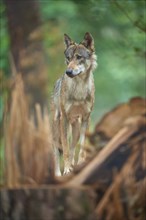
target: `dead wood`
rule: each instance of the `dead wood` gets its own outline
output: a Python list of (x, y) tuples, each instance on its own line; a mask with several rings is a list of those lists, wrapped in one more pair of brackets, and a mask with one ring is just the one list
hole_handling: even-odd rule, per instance
[(32, 189), (28, 188), (8, 190), (4, 189), (0, 192), (1, 197), (1, 201), (4, 201), (0, 205), (1, 215), (1, 219), (6, 220), (6, 219), (21, 220), (21, 219), (26, 220), (67, 220), (77, 220), (86, 219), (93, 220), (97, 219), (92, 214), (95, 208), (95, 195), (93, 190), (89, 188), (75, 188), (73, 189), (69, 188), (49, 187), (35, 188)]
[(6, 112), (5, 123), (5, 159), (6, 163), (5, 174), (5, 185), (11, 188), (23, 184), (33, 184), (44, 183), (48, 178), (53, 179), (54, 172), (53, 169), (52, 142), (52, 138), (49, 121), (49, 116), (47, 111), (45, 108), (43, 114), (42, 113), (40, 105), (36, 103), (36, 117), (29, 116), (29, 112), (25, 94), (24, 93), (24, 87), (22, 78), (20, 74), (17, 74), (14, 86), (12, 93), (10, 111)]
[[(123, 127), (104, 148), (104, 149), (100, 151), (98, 155), (82, 169), (80, 173), (75, 176), (72, 180), (68, 182), (69, 185), (90, 184), (96, 183), (100, 178), (103, 171), (107, 169), (109, 174), (111, 168), (112, 169), (115, 167), (117, 170), (122, 168), (120, 167), (123, 166), (126, 161), (125, 160), (129, 155), (132, 151), (132, 146), (129, 141), (133, 141), (132, 135), (135, 136), (137, 132), (140, 132), (136, 135), (140, 134), (143, 141), (144, 131), (146, 124), (145, 117), (140, 116), (134, 117), (133, 117), (128, 119)], [(117, 157), (122, 157), (122, 160), (123, 159), (119, 165), (116, 162), (116, 156)], [(109, 166), (107, 168), (107, 164), (110, 165), (108, 162), (112, 161), (111, 160), (115, 161), (115, 162), (114, 166)], [(111, 173), (110, 175), (112, 175), (112, 171)], [(109, 175), (108, 177), (107, 179), (109, 179)]]
[[(58, 178), (54, 178), (54, 172), (52, 148), (52, 138), (49, 123), (49, 117), (47, 112), (42, 115), (39, 105), (36, 105), (36, 121), (33, 117), (29, 118), (27, 103), (23, 89), (23, 82), (19, 74), (12, 94), (12, 101), (10, 111), (6, 118), (5, 122), (6, 156), (6, 177), (5, 188), (1, 189), (1, 215), (3, 219), (16, 219), (61, 220), (72, 220), (76, 219), (99, 220), (145, 220), (146, 212), (146, 184), (146, 152), (145, 148), (146, 134), (145, 130), (146, 126), (145, 111), (142, 99), (134, 99), (128, 103), (134, 111), (132, 116), (122, 112), (117, 118), (121, 115), (125, 115), (118, 125), (116, 134), (111, 132), (111, 136), (105, 135), (108, 141), (104, 148), (88, 161), (80, 167), (77, 167), (71, 175)], [(100, 128), (107, 130), (113, 127), (109, 124), (108, 129), (106, 123), (102, 125), (100, 121)], [(125, 103), (120, 111), (125, 111)], [(50, 184), (55, 182), (55, 187)], [(118, 114), (116, 109), (115, 114)], [(114, 119), (114, 112), (112, 118)]]
[(84, 184), (85, 185), (90, 185), (95, 188), (96, 195), (96, 199), (97, 205), (94, 213), (98, 220), (145, 220), (146, 214), (146, 156), (146, 150), (145, 146), (146, 140), (146, 120), (145, 115), (136, 116), (130, 117), (124, 122), (123, 127), (119, 131), (100, 152), (85, 165), (72, 179), (67, 182), (67, 185), (72, 186), (72, 187)]
[(125, 103), (119, 105), (103, 116), (103, 118), (97, 124), (93, 133), (92, 134), (88, 134), (89, 139), (92, 144), (92, 145), (96, 146), (97, 149), (101, 148), (106, 145), (105, 144), (109, 142), (109, 140), (115, 136), (118, 131), (122, 128), (124, 123), (128, 118), (133, 117), (140, 115), (146, 115), (146, 99), (139, 97), (133, 97), (129, 102)]

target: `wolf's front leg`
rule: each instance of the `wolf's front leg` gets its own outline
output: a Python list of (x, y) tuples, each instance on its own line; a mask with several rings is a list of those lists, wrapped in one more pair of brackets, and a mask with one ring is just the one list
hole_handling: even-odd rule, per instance
[(53, 142), (54, 157), (55, 173), (56, 176), (61, 176), (60, 163), (59, 147), (60, 148), (61, 148), (60, 144), (61, 146), (60, 139), (61, 139), (60, 134), (60, 120), (59, 111), (55, 110), (54, 111), (54, 117), (52, 126)]
[(80, 148), (78, 160), (78, 164), (80, 164), (84, 162), (86, 158), (86, 154), (84, 150), (85, 140), (85, 135), (88, 124), (88, 120), (84, 120), (81, 125), (80, 139), (79, 142)]
[(58, 148), (55, 147), (54, 149), (54, 153), (55, 165), (55, 175), (57, 176), (61, 176), (60, 163), (59, 155), (59, 151)]
[(69, 173), (71, 170), (71, 164), (69, 158), (69, 152), (68, 137), (69, 123), (65, 115), (63, 115), (61, 116), (60, 127), (61, 135), (61, 139), (63, 150), (63, 157), (64, 167), (64, 171), (63, 173), (64, 175)]
[(72, 128), (72, 140), (70, 148), (70, 161), (73, 167), (75, 164), (75, 152), (76, 146), (78, 142), (80, 135), (80, 126), (78, 118), (77, 120), (76, 120), (71, 124)]

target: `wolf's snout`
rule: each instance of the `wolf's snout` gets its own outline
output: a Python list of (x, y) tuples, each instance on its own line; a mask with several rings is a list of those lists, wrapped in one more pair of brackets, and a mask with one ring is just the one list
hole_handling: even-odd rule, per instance
[(68, 69), (67, 68), (66, 73), (69, 77), (73, 77), (73, 70), (72, 69)]

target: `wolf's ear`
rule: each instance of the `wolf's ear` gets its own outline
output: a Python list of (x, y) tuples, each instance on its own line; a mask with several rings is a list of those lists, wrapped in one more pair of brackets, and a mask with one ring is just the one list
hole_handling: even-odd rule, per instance
[(92, 36), (89, 32), (86, 32), (83, 40), (82, 43), (85, 47), (92, 50), (93, 52), (94, 50), (94, 40)]
[(71, 44), (73, 44), (73, 42), (70, 37), (66, 34), (64, 34), (64, 42), (66, 46), (67, 49)]

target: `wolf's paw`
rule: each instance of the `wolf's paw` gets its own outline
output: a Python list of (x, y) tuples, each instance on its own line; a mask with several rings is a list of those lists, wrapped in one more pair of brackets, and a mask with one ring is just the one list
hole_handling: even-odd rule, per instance
[(66, 175), (70, 173), (70, 171), (71, 173), (73, 169), (72, 165), (71, 167), (65, 168), (63, 174), (64, 175)]

